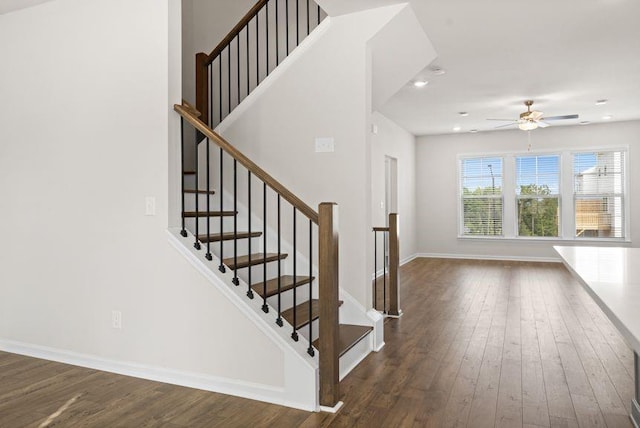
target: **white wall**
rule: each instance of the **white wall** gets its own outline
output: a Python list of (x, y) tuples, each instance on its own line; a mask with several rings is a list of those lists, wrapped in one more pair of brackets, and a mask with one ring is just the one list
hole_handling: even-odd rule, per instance
[[(457, 135), (427, 136), (417, 138), (417, 155), (416, 162), (417, 176), (419, 253), (458, 256), (472, 256), (506, 258), (558, 259), (551, 246), (561, 242), (565, 246), (573, 241), (530, 241), (516, 240), (458, 239), (457, 158), (458, 154), (482, 154), (506, 152), (526, 152), (528, 144), (527, 133), (519, 130)], [(640, 207), (634, 193), (640, 182), (640, 152), (637, 147), (640, 134), (640, 121), (538, 129), (531, 132), (531, 151), (629, 146), (629, 192), (631, 235), (632, 240), (640, 218)], [(631, 244), (637, 247), (637, 242)]]
[[(321, 202), (338, 202), (339, 211), (340, 251), (340, 284), (364, 306), (368, 306), (368, 295), (372, 265), (367, 244), (371, 233), (371, 194), (369, 176), (370, 163), (368, 146), (370, 102), (367, 83), (370, 66), (366, 43), (378, 30), (401, 10), (402, 6), (379, 9), (330, 19), (321, 26), (322, 35), (306, 39), (295, 55), (289, 56), (249, 99), (222, 123), (220, 131), (225, 138), (314, 208)], [(335, 153), (315, 153), (314, 137), (333, 137), (335, 141)]]
[(400, 222), (400, 259), (404, 260), (415, 255), (418, 251), (416, 215), (415, 157), (416, 153), (414, 136), (381, 114), (374, 113), (372, 119), (373, 124), (377, 127), (377, 134), (372, 135), (371, 149), (372, 189), (372, 218), (374, 226), (383, 226), (387, 224), (385, 217), (385, 208), (382, 204), (385, 200), (385, 155), (397, 159), (398, 173), (398, 211)]
[[(180, 6), (176, 0), (60, 0), (0, 17), (0, 94), (0, 216), (0, 349), (45, 347), (75, 355), (196, 374), (198, 378), (222, 378), (279, 392), (285, 383), (282, 350), (267, 338), (168, 244), (169, 173), (177, 175), (176, 114), (171, 111), (172, 104), (180, 101), (180, 76), (174, 62), (179, 56), (179, 44), (167, 38), (179, 28)], [(145, 196), (157, 197), (157, 216), (144, 216)], [(111, 329), (111, 310), (123, 311), (123, 329)], [(176, 195), (174, 179), (171, 194)]]
[(183, 36), (182, 40), (183, 62), (183, 90), (184, 98), (195, 105), (195, 53), (204, 52), (209, 54), (250, 9), (257, 2), (253, 0), (182, 0), (182, 20)]

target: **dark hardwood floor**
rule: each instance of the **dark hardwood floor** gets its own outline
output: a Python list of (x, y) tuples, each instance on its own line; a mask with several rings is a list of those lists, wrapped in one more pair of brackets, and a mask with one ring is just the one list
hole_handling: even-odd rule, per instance
[(432, 259), (417, 259), (401, 268), (401, 301), (404, 317), (385, 321), (385, 347), (365, 360), (341, 384), (345, 405), (337, 414), (311, 413), (249, 400), (111, 374), (0, 352), (0, 427), (222, 427), (453, 427), (632, 427), (628, 416), (633, 390), (633, 354), (613, 326), (561, 264)]

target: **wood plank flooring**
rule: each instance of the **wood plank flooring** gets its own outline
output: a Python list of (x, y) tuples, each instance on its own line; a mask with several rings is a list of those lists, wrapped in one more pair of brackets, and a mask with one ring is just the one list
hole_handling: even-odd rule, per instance
[(344, 406), (337, 414), (311, 413), (239, 398), (142, 380), (0, 352), (0, 427), (250, 427), (632, 427), (628, 415), (633, 394), (633, 353), (601, 311), (561, 264), (434, 259), (417, 259), (401, 268), (401, 305), (403, 318), (385, 320), (385, 346), (380, 353), (373, 353), (341, 383)]

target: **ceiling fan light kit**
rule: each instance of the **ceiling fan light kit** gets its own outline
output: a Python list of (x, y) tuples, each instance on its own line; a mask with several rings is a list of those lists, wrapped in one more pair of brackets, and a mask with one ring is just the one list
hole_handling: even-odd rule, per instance
[(495, 128), (502, 128), (514, 125), (517, 125), (520, 130), (529, 131), (539, 128), (545, 128), (551, 125), (545, 122), (547, 121), (551, 121), (572, 119), (576, 119), (580, 118), (578, 114), (560, 116), (544, 117), (542, 112), (530, 109), (533, 104), (533, 100), (526, 100), (524, 103), (528, 110), (519, 115), (519, 119), (514, 120), (506, 119), (486, 119), (489, 120), (494, 120), (512, 122), (507, 124), (499, 126)]

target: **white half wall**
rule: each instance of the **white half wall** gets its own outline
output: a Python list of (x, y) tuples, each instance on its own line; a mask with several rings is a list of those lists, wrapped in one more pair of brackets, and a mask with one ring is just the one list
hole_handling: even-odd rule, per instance
[[(174, 0), (60, 0), (0, 16), (0, 40), (11, 42), (0, 43), (0, 94), (0, 213), (0, 348), (54, 356), (67, 361), (106, 362), (99, 367), (124, 367), (139, 375), (169, 380), (173, 377), (206, 379), (210, 387), (252, 385), (253, 390), (282, 391), (286, 384), (285, 354), (169, 244), (166, 231), (169, 221), (168, 208), (175, 195), (175, 178), (169, 191), (170, 173), (176, 175), (178, 118), (171, 106), (180, 101), (179, 44), (169, 38), (180, 26), (180, 1)], [(156, 198), (156, 216), (145, 216), (145, 200), (149, 195)], [(122, 329), (112, 328), (112, 310), (122, 311)]]
[(378, 133), (373, 133), (371, 140), (372, 200), (372, 218), (374, 226), (383, 226), (387, 224), (385, 216), (385, 157), (391, 157), (397, 159), (398, 183), (398, 210), (400, 225), (400, 259), (404, 260), (414, 256), (418, 251), (416, 215), (416, 173), (415, 168), (416, 148), (415, 137), (411, 134), (380, 113), (374, 113), (372, 117), (373, 127), (374, 125)]
[[(564, 245), (580, 244), (585, 245), (596, 245), (594, 241), (522, 240), (458, 239), (457, 163), (459, 154), (526, 153), (528, 145), (527, 133), (519, 130), (418, 137), (417, 142), (416, 168), (417, 172), (417, 214), (419, 252), (428, 255), (489, 258), (559, 260), (552, 247), (560, 242)], [(631, 235), (632, 240), (640, 220), (640, 202), (634, 193), (640, 184), (640, 151), (638, 147), (640, 132), (640, 121), (594, 124), (586, 126), (553, 127), (531, 131), (531, 151), (569, 150), (629, 146), (628, 170), (630, 187), (629, 192)]]

